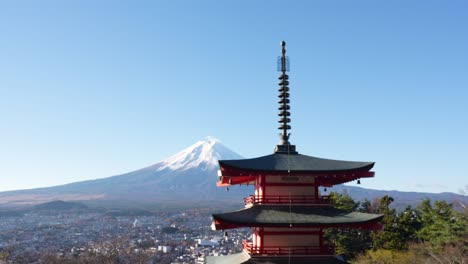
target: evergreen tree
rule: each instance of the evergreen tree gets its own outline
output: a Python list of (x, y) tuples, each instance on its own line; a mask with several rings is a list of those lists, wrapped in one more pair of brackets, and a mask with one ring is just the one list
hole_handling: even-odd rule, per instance
[[(347, 258), (351, 258), (357, 254), (361, 253), (370, 248), (372, 244), (369, 230), (349, 229), (343, 229), (329, 229), (325, 230), (324, 235), (325, 239), (330, 242), (335, 246), (335, 250), (337, 254), (345, 256)], [(367, 203), (363, 209), (359, 202), (355, 202), (347, 193), (342, 193), (330, 192), (330, 203), (336, 208), (348, 211), (356, 211), (368, 210)]]
[(430, 200), (427, 199), (422, 201), (422, 202), (418, 207), (423, 225), (421, 229), (417, 232), (417, 236), (421, 241), (429, 243), (436, 248), (440, 248), (448, 244), (452, 244), (458, 242), (463, 237), (467, 235), (467, 224), (466, 217), (462, 214), (458, 213), (453, 210), (452, 205), (444, 201), (435, 201), (432, 206)]
[(351, 197), (350, 195), (346, 193), (347, 192), (341, 193), (331, 192), (329, 195), (330, 203), (331, 203), (333, 207), (344, 210), (348, 211), (352, 211), (356, 210), (359, 206), (359, 202), (355, 202)]
[(421, 228), (421, 223), (418, 216), (417, 211), (413, 210), (410, 205), (402, 212), (398, 214), (395, 209), (391, 209), (390, 204), (395, 200), (391, 197), (385, 196), (380, 199), (380, 203), (377, 206), (377, 213), (384, 214), (382, 222), (384, 226), (384, 231), (373, 232), (372, 235), (374, 249), (401, 250), (408, 250), (408, 242), (415, 240), (417, 231)]
[(368, 213), (372, 213), (374, 212), (372, 206), (371, 202), (367, 199), (365, 199), (360, 205), (360, 206), (358, 210), (359, 212)]

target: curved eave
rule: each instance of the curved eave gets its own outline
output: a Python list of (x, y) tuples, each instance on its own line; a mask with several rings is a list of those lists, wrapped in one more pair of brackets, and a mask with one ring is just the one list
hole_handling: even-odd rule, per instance
[(358, 223), (354, 224), (291, 224), (283, 225), (285, 224), (280, 225), (266, 224), (262, 225), (258, 224), (232, 223), (224, 221), (217, 220), (213, 220), (212, 224), (211, 226), (212, 230), (225, 230), (238, 228), (249, 227), (249, 228), (254, 227), (273, 227), (306, 228), (320, 228), (324, 229), (329, 228), (343, 228), (360, 229), (367, 230), (380, 231), (384, 229), (383, 225), (379, 222)]
[(251, 159), (225, 160), (220, 160), (219, 163), (220, 167), (226, 170), (245, 172), (270, 172), (283, 173), (287, 172), (304, 173), (322, 173), (339, 172), (364, 171), (369, 171), (374, 166), (375, 162), (361, 162), (326, 159), (299, 154), (282, 154), (276, 153), (273, 154)]
[(347, 228), (375, 229), (379, 230), (383, 227), (378, 223), (383, 217), (383, 215), (345, 211), (331, 207), (311, 207), (295, 206), (291, 208), (287, 206), (258, 205), (249, 208), (234, 212), (213, 215), (213, 229), (218, 230), (235, 228), (240, 227), (307, 227), (330, 228), (336, 227)]

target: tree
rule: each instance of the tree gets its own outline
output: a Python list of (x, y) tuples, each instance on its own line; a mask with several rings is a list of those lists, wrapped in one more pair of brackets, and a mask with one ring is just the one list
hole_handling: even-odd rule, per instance
[[(336, 253), (344, 256), (347, 258), (352, 258), (356, 254), (363, 252), (371, 247), (372, 243), (371, 242), (370, 233), (368, 230), (346, 229), (327, 229), (324, 233), (325, 239), (334, 245)], [(330, 192), (330, 203), (336, 208), (348, 211), (363, 210), (367, 210), (367, 202), (364, 208), (360, 208), (360, 203), (355, 201), (346, 193), (342, 193)]]
[(397, 215), (396, 222), (396, 231), (399, 235), (401, 243), (407, 244), (401, 248), (407, 249), (407, 245), (408, 243), (417, 241), (417, 233), (422, 227), (422, 223), (418, 211), (414, 209), (410, 206), (407, 206), (405, 210)]
[(402, 212), (397, 214), (395, 211), (389, 208), (392, 200), (388, 197), (383, 197), (375, 207), (379, 212), (384, 214), (383, 225), (384, 223), (384, 231), (379, 233), (372, 233), (374, 249), (358, 256), (353, 263), (423, 263), (456, 264), (468, 263), (468, 210), (460, 213), (453, 210), (452, 205), (444, 201), (437, 201), (432, 204), (429, 200), (424, 200), (414, 209), (409, 206)]
[(347, 192), (341, 193), (331, 192), (329, 195), (330, 203), (331, 203), (333, 207), (340, 209), (349, 211), (353, 211), (357, 209), (360, 205), (359, 202), (355, 202), (351, 197), (350, 195), (346, 193)]
[(417, 236), (421, 241), (430, 243), (435, 248), (441, 248), (448, 244), (453, 244), (459, 242), (462, 238), (466, 238), (468, 225), (467, 224), (466, 215), (458, 213), (453, 210), (452, 205), (444, 201), (435, 201), (432, 206), (430, 200), (426, 199), (418, 206), (423, 224), (421, 229), (417, 232)]
[(372, 207), (372, 206), (371, 202), (367, 199), (365, 199), (360, 205), (360, 206), (358, 210), (359, 212), (368, 213), (373, 213), (374, 211)]
[(14, 251), (14, 247), (12, 246), (5, 248), (0, 248), (0, 264), (7, 263), (11, 260), (12, 251), (13, 253)]
[(401, 213), (397, 214), (395, 209), (391, 209), (390, 204), (395, 200), (387, 195), (382, 197), (376, 207), (377, 212), (384, 215), (382, 222), (384, 226), (384, 230), (382, 231), (372, 233), (373, 245), (374, 249), (401, 250), (408, 250), (408, 242), (415, 240), (416, 236), (416, 232), (420, 229), (421, 225), (417, 212), (409, 206)]

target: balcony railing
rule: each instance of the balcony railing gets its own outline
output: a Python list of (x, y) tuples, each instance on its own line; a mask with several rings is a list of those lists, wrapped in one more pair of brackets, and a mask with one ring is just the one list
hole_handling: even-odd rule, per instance
[(251, 255), (311, 255), (334, 255), (334, 248), (330, 246), (319, 247), (305, 246), (270, 246), (264, 247), (266, 246), (258, 247), (253, 245), (252, 242), (242, 241), (243, 249)]
[(285, 195), (264, 195), (260, 196), (256, 195), (251, 195), (243, 200), (245, 205), (258, 204), (305, 204), (326, 205), (330, 204), (329, 196), (321, 196), (317, 198), (315, 196), (297, 195), (291, 195), (293, 196)]

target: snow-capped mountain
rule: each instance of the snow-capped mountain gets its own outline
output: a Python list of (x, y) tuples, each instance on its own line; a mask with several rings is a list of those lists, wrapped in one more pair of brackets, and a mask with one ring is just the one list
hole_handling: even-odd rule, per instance
[(218, 167), (218, 159), (241, 159), (242, 157), (238, 154), (225, 147), (219, 140), (213, 137), (207, 137), (180, 152), (152, 166), (154, 168), (158, 171), (162, 171), (167, 169), (175, 171), (176, 170), (187, 170), (193, 168), (198, 168), (207, 171), (219, 168)]
[[(216, 188), (218, 164), (217, 159), (238, 159), (243, 158), (225, 146), (218, 140), (212, 137), (207, 137), (174, 155), (155, 164), (132, 172), (106, 178), (77, 182), (59, 186), (27, 190), (0, 192), (0, 206), (33, 205), (57, 200), (72, 201), (86, 201), (91, 204), (126, 207), (147, 206), (164, 206), (168, 207), (217, 205), (224, 206), (229, 204), (242, 207), (242, 198), (253, 193), (253, 186), (234, 186), (227, 193), (225, 188)], [(343, 186), (328, 187), (328, 191), (348, 192), (354, 199), (361, 200), (365, 198), (370, 200), (387, 195), (394, 197), (397, 203), (404, 207), (408, 204), (417, 204), (423, 198), (429, 198), (433, 200), (444, 200), (457, 204), (462, 203), (466, 205), (468, 197), (451, 193), (443, 193), (439, 194), (408, 192), (373, 190), (350, 186)]]
[(212, 137), (206, 137), (176, 154), (155, 164), (132, 172), (105, 178), (72, 183), (53, 187), (16, 191), (12, 191), (0, 193), (0, 205), (20, 203), (34, 204), (56, 200), (78, 200), (143, 201), (147, 203), (164, 203), (184, 200), (189, 203), (210, 202), (221, 199), (227, 199), (241, 203), (242, 197), (251, 193), (250, 188), (231, 188), (230, 192), (216, 187), (218, 164), (218, 159), (239, 159), (243, 157), (224, 146), (219, 139)]

